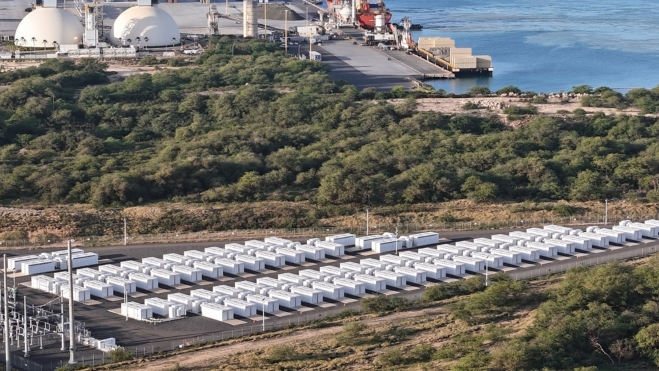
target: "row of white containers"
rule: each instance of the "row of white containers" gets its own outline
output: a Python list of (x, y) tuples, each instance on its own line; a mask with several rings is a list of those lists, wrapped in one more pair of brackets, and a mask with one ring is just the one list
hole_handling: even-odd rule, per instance
[(422, 233), (414, 234), (407, 236), (398, 237), (394, 234), (390, 233), (384, 233), (380, 235), (370, 235), (355, 238), (355, 245), (363, 249), (370, 249), (376, 252), (381, 253), (389, 252), (407, 248), (435, 245), (439, 243), (439, 234), (434, 232), (424, 232)]
[[(8, 271), (21, 272), (28, 275), (32, 275), (52, 272), (68, 268), (68, 250), (63, 250), (50, 253), (43, 253), (39, 255), (32, 255), (12, 257), (7, 259)], [(80, 249), (72, 249), (72, 267), (76, 268), (94, 265), (98, 265), (98, 255), (94, 253), (86, 253)]]

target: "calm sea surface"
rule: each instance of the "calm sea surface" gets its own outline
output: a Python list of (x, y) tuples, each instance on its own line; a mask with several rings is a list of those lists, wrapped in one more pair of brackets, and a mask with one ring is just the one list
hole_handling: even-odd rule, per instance
[(472, 47), (474, 54), (487, 54), (492, 56), (495, 70), (493, 77), (460, 79), (431, 82), (434, 87), (457, 93), (463, 92), (475, 85), (488, 86), (492, 91), (511, 84), (527, 91), (544, 92), (568, 91), (575, 85), (584, 84), (624, 89), (640, 87), (654, 87), (659, 85), (659, 0), (472, 0), (449, 1), (445, 0), (384, 0), (393, 15), (392, 20), (397, 22), (404, 16), (409, 16), (413, 23), (421, 23), (425, 27), (423, 31), (415, 32), (415, 36), (441, 36), (454, 38), (458, 47)]

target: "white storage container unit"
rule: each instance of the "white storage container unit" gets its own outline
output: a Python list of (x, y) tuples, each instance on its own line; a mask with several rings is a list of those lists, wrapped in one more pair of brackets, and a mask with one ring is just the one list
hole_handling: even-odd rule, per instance
[(200, 306), (203, 300), (193, 298), (192, 296), (179, 293), (174, 293), (172, 294), (168, 294), (167, 299), (168, 301), (185, 305), (187, 311), (197, 314), (200, 312)]
[(518, 238), (521, 240), (532, 242), (539, 241), (541, 237), (537, 235), (519, 231), (514, 231), (509, 233), (510, 236)]
[[(73, 300), (77, 302), (82, 302), (90, 300), (90, 294), (91, 294), (90, 290), (82, 286), (74, 285), (73, 288)], [(62, 295), (65, 299), (69, 299), (69, 285), (63, 285), (60, 290)]]
[(482, 251), (486, 246), (472, 242), (466, 241), (460, 241), (455, 243), (455, 246), (458, 247), (465, 248), (474, 251)]
[(415, 283), (419, 284), (425, 282), (426, 282), (426, 272), (422, 270), (417, 269), (408, 267), (395, 267), (394, 270), (395, 273), (403, 274), (405, 278), (407, 283)]
[(326, 256), (340, 257), (345, 255), (345, 246), (341, 244), (329, 241), (318, 241), (314, 246), (324, 248)]
[(318, 238), (311, 238), (307, 240), (307, 245), (314, 246), (315, 246), (316, 241), (317, 242), (322, 240)]
[[(68, 249), (66, 250), (62, 250), (56, 251), (49, 253), (53, 258), (57, 257), (61, 257), (68, 256)], [(82, 249), (77, 248), (72, 248), (71, 251), (71, 255), (82, 254), (86, 252)]]
[(251, 255), (253, 256), (255, 252), (255, 249), (247, 247), (247, 246), (235, 243), (230, 243), (225, 245), (225, 250), (228, 251), (232, 251), (238, 253), (238, 254)]
[(31, 277), (31, 287), (38, 290), (55, 294), (60, 294), (60, 287), (62, 283), (53, 278), (43, 275), (36, 275)]
[(444, 258), (444, 257), (446, 253), (435, 248), (421, 248), (417, 250), (417, 253), (428, 257), (441, 259)]
[(611, 228), (615, 231), (618, 231), (625, 232), (625, 236), (626, 240), (631, 240), (638, 241), (642, 239), (642, 234), (641, 230), (637, 229), (637, 228), (621, 226), (614, 226)]
[[(393, 266), (406, 266), (411, 267), (412, 265), (415, 261), (410, 259), (406, 257), (394, 255), (381, 255), (380, 257), (380, 261), (384, 262)], [(391, 270), (393, 270), (393, 267), (391, 267)]]
[(265, 270), (265, 266), (266, 262), (264, 259), (257, 257), (238, 253), (234, 258), (235, 261), (243, 263), (245, 269), (248, 269), (254, 271), (260, 271)]
[(193, 262), (198, 260), (188, 257), (186, 257), (182, 255), (174, 253), (170, 253), (168, 254), (164, 254), (162, 259), (168, 262), (173, 263), (172, 265), (183, 265), (192, 266)]
[[(71, 267), (75, 269), (76, 268), (84, 267), (98, 264), (98, 254), (94, 253), (79, 253), (81, 254), (76, 254), (72, 256), (72, 263)], [(68, 262), (68, 256), (65, 256), (65, 258)]]
[(150, 270), (154, 268), (153, 267), (149, 265), (145, 264), (135, 261), (124, 261), (120, 262), (120, 267), (124, 269), (129, 270), (136, 272), (145, 274), (149, 274)]
[(571, 235), (563, 235), (565, 236), (561, 236), (561, 240), (568, 241), (574, 243), (574, 247), (575, 249), (579, 249), (584, 251), (588, 251), (592, 250), (592, 242), (590, 239), (579, 236)]
[(547, 225), (542, 228), (553, 232), (564, 234), (568, 234), (574, 229), (570, 228), (557, 225)]
[(279, 246), (288, 246), (288, 244), (293, 242), (293, 241), (277, 237), (266, 237), (264, 240), (264, 242), (272, 244)]
[(477, 238), (472, 241), (477, 244), (494, 248), (499, 248), (499, 247), (503, 242), (490, 239), (486, 238)]
[(25, 256), (7, 257), (7, 267), (8, 271), (13, 271), (15, 272), (20, 271), (20, 263), (23, 262), (38, 260), (43, 260), (43, 257), (36, 255), (29, 255)]
[(381, 270), (376, 270), (373, 274), (374, 277), (385, 279), (386, 285), (398, 288), (406, 286), (406, 278), (404, 274)]
[(323, 266), (319, 268), (319, 272), (327, 273), (334, 276), (344, 278), (351, 278), (357, 273), (354, 271), (349, 270), (338, 267), (332, 266)]
[(540, 242), (528, 242), (527, 247), (535, 249), (539, 251), (540, 252), (540, 256), (542, 256), (550, 258), (557, 256), (558, 252), (558, 248), (559, 247), (548, 244)]
[(369, 235), (367, 236), (356, 237), (355, 240), (355, 246), (360, 248), (363, 249), (372, 249), (371, 245), (373, 241), (375, 241), (381, 239), (383, 239), (388, 238), (382, 235)]
[(296, 264), (300, 264), (304, 262), (305, 262), (305, 254), (301, 252), (299, 252), (293, 249), (285, 247), (281, 247), (276, 249), (276, 253), (284, 256), (286, 261), (287, 262)]
[(278, 267), (285, 266), (286, 260), (284, 256), (270, 251), (257, 251), (255, 254), (256, 257), (264, 260), (265, 264), (274, 267)]
[(647, 220), (646, 219), (644, 223), (650, 225), (655, 226), (659, 226), (659, 220), (651, 219)]
[(133, 281), (125, 278), (119, 277), (106, 277), (106, 283), (112, 286), (114, 292), (116, 292), (121, 295), (124, 295), (124, 291), (129, 294), (136, 292), (136, 283)]
[(137, 272), (129, 273), (128, 279), (135, 282), (136, 287), (141, 289), (148, 290), (154, 290), (159, 288), (159, 282), (158, 278), (152, 276), (147, 274)]
[(503, 257), (487, 253), (481, 252), (473, 252), (471, 255), (472, 258), (484, 260), (488, 267), (491, 268), (498, 268), (502, 267), (504, 262), (504, 258)]
[(231, 298), (225, 300), (223, 304), (229, 308), (233, 309), (234, 315), (238, 315), (244, 317), (251, 317), (257, 315), (257, 305), (240, 299)]
[(118, 266), (107, 264), (109, 265), (103, 265), (98, 267), (99, 271), (107, 274), (110, 275), (118, 277), (127, 278), (128, 274), (132, 272), (132, 270), (125, 269)]
[(609, 242), (621, 244), (626, 242), (626, 232), (611, 230), (613, 229), (599, 228), (595, 232), (602, 235), (605, 235), (609, 237)]
[(324, 248), (307, 245), (300, 245), (295, 247), (296, 251), (303, 252), (305, 255), (305, 259), (320, 260), (325, 259), (325, 252)]
[(556, 233), (556, 232), (545, 229), (539, 228), (530, 228), (526, 230), (526, 233), (546, 238), (552, 238), (553, 234)]
[(447, 269), (446, 267), (441, 266), (430, 263), (420, 262), (415, 262), (413, 267), (417, 270), (425, 272), (426, 277), (434, 279), (440, 279), (446, 277)]
[(217, 265), (221, 266), (225, 274), (227, 273), (236, 275), (244, 273), (244, 263), (236, 261), (226, 258), (216, 258), (214, 262)]
[(172, 286), (179, 285), (181, 277), (180, 274), (167, 270), (155, 268), (151, 270), (150, 275), (158, 279), (159, 285), (163, 285)]
[(81, 268), (76, 270), (76, 274), (80, 276), (87, 277), (91, 279), (99, 281), (104, 282), (106, 277), (109, 275), (107, 274), (99, 271), (95, 269), (89, 268)]
[(369, 275), (360, 274), (356, 274), (353, 278), (356, 282), (364, 283), (365, 289), (376, 292), (381, 292), (386, 290), (386, 279), (373, 276)]
[[(82, 286), (85, 281), (90, 279), (89, 277), (76, 275), (77, 274), (72, 274), (72, 278), (75, 285)], [(54, 278), (61, 281), (65, 282), (69, 282), (69, 277), (68, 272), (58, 272), (54, 274)]]
[(289, 273), (284, 273), (282, 274), (278, 274), (278, 278), (279, 280), (292, 283), (296, 285), (303, 285), (306, 279), (305, 278), (295, 274)]
[(280, 280), (270, 277), (261, 277), (256, 279), (256, 283), (260, 285), (265, 287), (269, 287), (278, 290), (285, 290), (284, 287), (288, 288), (292, 284), (288, 282)]
[(186, 250), (188, 251), (184, 251), (183, 256), (187, 258), (190, 258), (198, 260), (198, 261), (209, 262), (215, 259), (217, 257), (213, 255), (197, 250)]
[(437, 250), (456, 255), (464, 255), (465, 251), (468, 251), (468, 249), (462, 247), (458, 247), (453, 245), (437, 245)]
[(214, 303), (201, 303), (201, 315), (203, 316), (220, 322), (234, 319), (234, 313), (232, 308)]
[(278, 301), (279, 306), (290, 308), (296, 308), (301, 306), (301, 296), (296, 294), (281, 290), (273, 290), (268, 293), (269, 297)]
[(505, 243), (509, 243), (515, 245), (516, 245), (518, 241), (523, 240), (520, 238), (506, 235), (502, 234), (496, 234), (491, 236), (491, 239), (495, 241), (499, 241)]
[(352, 279), (342, 278), (343, 277), (338, 277), (333, 279), (332, 283), (343, 288), (345, 294), (356, 296), (360, 296), (365, 294), (366, 287), (366, 283), (356, 281)]
[(323, 282), (332, 282), (333, 278), (338, 277), (338, 276), (331, 274), (313, 270), (307, 269), (298, 272), (298, 275), (302, 277), (308, 278), (312, 280)]
[(426, 246), (440, 243), (439, 242), (439, 233), (431, 232), (425, 232), (419, 233), (409, 235), (408, 237), (412, 244), (411, 246), (414, 247)]
[[(205, 253), (215, 257), (222, 257), (224, 258), (228, 256), (229, 252), (224, 249), (219, 247), (214, 246), (212, 247), (208, 247), (204, 249)], [(211, 258), (211, 263), (214, 259)]]
[(465, 274), (466, 265), (465, 263), (457, 262), (452, 260), (444, 259), (435, 259), (432, 264), (447, 268), (446, 269), (446, 273), (455, 276), (461, 276)]
[(328, 236), (325, 237), (325, 241), (340, 244), (344, 246), (354, 246), (356, 237), (354, 234), (344, 233), (346, 234), (340, 234), (336, 235)]
[(378, 253), (382, 253), (391, 252), (403, 249), (403, 245), (402, 241), (396, 238), (383, 238), (381, 239), (377, 239), (370, 242), (370, 249)]
[(168, 318), (171, 318), (169, 308), (175, 303), (159, 298), (148, 298), (144, 300), (144, 304), (152, 309), (152, 313)]
[(21, 262), (20, 263), (21, 268), (20, 269), (23, 274), (31, 275), (44, 273), (51, 272), (55, 271), (55, 262), (50, 260), (45, 260), (33, 260)]
[(262, 241), (256, 240), (249, 240), (244, 242), (245, 246), (252, 248), (257, 250), (274, 252), (276, 248), (280, 246), (276, 245)]
[(133, 319), (142, 321), (153, 317), (153, 312), (150, 306), (134, 302), (129, 302), (127, 303), (121, 303), (121, 315), (126, 316)]
[(323, 297), (332, 299), (337, 300), (343, 298), (345, 293), (344, 289), (342, 286), (334, 284), (327, 282), (312, 282), (312, 288), (319, 291), (323, 292)]
[(301, 297), (301, 301), (310, 304), (317, 304), (323, 301), (323, 292), (315, 289), (301, 286), (297, 286), (290, 289), (291, 293), (299, 295)]
[(457, 262), (465, 263), (465, 271), (471, 271), (477, 273), (481, 272), (485, 270), (485, 261), (480, 259), (464, 256), (455, 256), (451, 259)]
[(341, 262), (339, 268), (349, 270), (357, 273), (364, 274), (369, 270), (369, 267), (353, 262)]
[(361, 259), (359, 263), (362, 266), (366, 266), (381, 270), (393, 270), (393, 266), (394, 264), (383, 261), (370, 258), (365, 258), (367, 259)]
[(245, 290), (225, 285), (220, 285), (218, 286), (214, 286), (213, 288), (213, 292), (221, 295), (225, 295), (230, 297), (233, 298), (237, 298), (244, 297), (246, 293), (249, 293)]
[(544, 243), (555, 246), (558, 248), (558, 253), (569, 254), (574, 254), (575, 250), (575, 245), (577, 245), (573, 242), (559, 239), (546, 239)]
[(273, 289), (250, 281), (239, 281), (234, 284), (235, 288), (239, 289), (255, 294), (266, 295), (269, 290)]
[(194, 299), (198, 299), (203, 300), (210, 303), (221, 303), (221, 299), (219, 302), (218, 298), (222, 297), (226, 297), (224, 295), (211, 291), (203, 289), (196, 289), (190, 291), (190, 296)]
[(509, 247), (506, 250), (515, 252), (521, 254), (521, 258), (524, 260), (533, 262), (539, 260), (540, 258), (540, 254), (538, 250), (526, 247), (513, 245)]
[(83, 283), (83, 287), (87, 288), (90, 292), (91, 295), (102, 298), (106, 298), (114, 295), (113, 288), (110, 284), (90, 279)]
[(173, 264), (162, 259), (153, 257), (142, 258), (142, 263), (153, 267), (167, 270), (170, 269)]
[(521, 254), (513, 251), (506, 250), (493, 248), (489, 253), (492, 255), (499, 256), (503, 258), (504, 263), (512, 265), (517, 265), (521, 263), (522, 258)]
[(580, 232), (577, 236), (590, 239), (592, 242), (591, 241), (592, 246), (595, 246), (603, 248), (608, 246), (609, 244), (609, 236), (604, 235), (596, 233), (586, 232)]
[(257, 311), (259, 310), (264, 311), (267, 313), (273, 313), (279, 311), (279, 299), (270, 298), (269, 296), (254, 294), (247, 295), (245, 300), (250, 303), (256, 304)]
[(219, 265), (205, 261), (198, 261), (193, 263), (193, 267), (200, 270), (203, 276), (210, 278), (217, 278), (223, 276), (223, 268)]
[(645, 223), (630, 223), (627, 227), (637, 228), (641, 230), (642, 232), (642, 236), (646, 237), (655, 238), (659, 236), (659, 226), (656, 226)]

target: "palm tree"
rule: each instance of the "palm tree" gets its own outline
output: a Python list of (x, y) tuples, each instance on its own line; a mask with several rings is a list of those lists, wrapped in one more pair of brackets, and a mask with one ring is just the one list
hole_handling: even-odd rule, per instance
[(47, 44), (47, 40), (45, 39), (42, 41), (44, 46), (43, 50), (45, 50)]
[(127, 39), (126, 40), (129, 46), (131, 45), (132, 40), (129, 38)]
[(145, 49), (148, 50), (148, 44), (149, 38), (145, 36), (144, 38), (145, 44)]
[(119, 37), (118, 39), (122, 44), (122, 46), (125, 46), (123, 42), (124, 41), (122, 37)]
[(172, 39), (172, 49), (174, 49), (174, 46), (176, 42), (176, 38), (174, 36)]
[(139, 51), (140, 48), (140, 43), (141, 39), (139, 36), (135, 38), (138, 48)]
[(53, 41), (52, 44), (54, 49), (57, 50), (58, 46), (58, 42), (57, 41)]
[(32, 37), (33, 46), (36, 47), (36, 41), (37, 41), (36, 37)]

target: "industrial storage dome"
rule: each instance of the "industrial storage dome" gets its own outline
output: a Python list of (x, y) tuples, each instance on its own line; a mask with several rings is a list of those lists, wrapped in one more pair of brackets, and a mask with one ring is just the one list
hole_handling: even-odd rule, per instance
[(15, 38), (14, 43), (19, 46), (42, 48), (44, 47), (44, 40), (46, 40), (45, 47), (53, 47), (53, 42), (57, 42), (59, 45), (68, 44), (77, 44), (81, 42), (84, 29), (79, 18), (72, 13), (66, 10), (57, 8), (37, 8), (25, 16), (16, 29)]
[[(180, 32), (177, 24), (170, 14), (156, 6), (135, 6), (126, 10), (117, 17), (111, 30), (110, 37), (110, 42), (118, 46), (130, 44), (127, 40), (131, 39), (130, 45), (141, 46), (164, 46), (180, 43)], [(141, 41), (136, 41), (138, 36)]]

